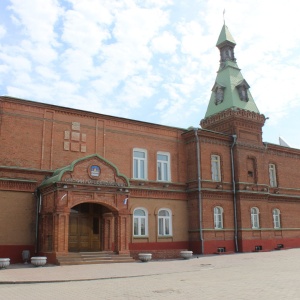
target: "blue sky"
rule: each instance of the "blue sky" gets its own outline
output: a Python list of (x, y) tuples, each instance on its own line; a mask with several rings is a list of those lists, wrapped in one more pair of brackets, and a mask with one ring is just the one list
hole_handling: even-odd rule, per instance
[(257, 0), (216, 0), (210, 1), (194, 0), (7, 0), (0, 0), (0, 95), (5, 95), (143, 121), (185, 128), (192, 126), (197, 127), (205, 114), (219, 63), (219, 53), (215, 45), (222, 27), (224, 8), (226, 23), (236, 42), (235, 55), (244, 77), (250, 85), (250, 91), (261, 113), (269, 117), (264, 127), (263, 140), (272, 143), (278, 143), (278, 137), (282, 136), (292, 147), (300, 148), (299, 126), (300, 112), (300, 91), (297, 87), (300, 79), (300, 2), (296, 0), (285, 1)]

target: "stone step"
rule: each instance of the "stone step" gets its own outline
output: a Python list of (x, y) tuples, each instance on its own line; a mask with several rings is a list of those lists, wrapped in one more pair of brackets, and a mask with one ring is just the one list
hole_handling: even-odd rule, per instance
[(59, 265), (69, 265), (90, 264), (94, 264), (115, 263), (132, 262), (136, 261), (133, 258), (126, 254), (117, 254), (113, 252), (109, 251), (105, 251), (101, 252), (77, 252), (79, 253), (71, 252), (64, 255), (59, 255), (57, 256), (57, 260)]

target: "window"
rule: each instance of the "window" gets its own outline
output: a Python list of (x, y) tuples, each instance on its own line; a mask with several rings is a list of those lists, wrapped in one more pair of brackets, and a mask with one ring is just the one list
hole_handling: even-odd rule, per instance
[(161, 236), (171, 236), (172, 234), (172, 215), (170, 210), (166, 209), (160, 209), (158, 213), (158, 234)]
[(277, 187), (276, 173), (276, 169), (275, 164), (269, 164), (269, 172), (270, 186), (273, 187)]
[(255, 183), (257, 182), (256, 177), (256, 164), (257, 166), (256, 158), (254, 157), (249, 157), (248, 155), (246, 163), (247, 169), (247, 182)]
[(223, 229), (223, 208), (221, 207), (215, 207), (214, 210), (214, 225), (215, 229)]
[(148, 214), (146, 210), (142, 208), (138, 208), (134, 210), (134, 219), (133, 224), (134, 230), (134, 236), (147, 236), (148, 234)]
[(215, 93), (215, 104), (217, 105), (223, 102), (224, 98), (224, 88), (220, 87), (217, 87)]
[(251, 225), (253, 229), (258, 229), (259, 227), (259, 212), (258, 208), (254, 207), (252, 208), (251, 209)]
[(157, 155), (157, 180), (160, 181), (170, 181), (170, 157), (169, 153), (158, 152)]
[(145, 179), (147, 178), (146, 173), (147, 175), (147, 154), (146, 150), (140, 149), (134, 149), (133, 152), (133, 178), (138, 179)]
[(281, 228), (280, 219), (280, 210), (278, 209), (273, 209), (273, 220), (274, 228), (276, 229)]
[(220, 156), (216, 155), (212, 155), (211, 158), (211, 166), (212, 180), (215, 181), (221, 181), (220, 164)]
[(249, 98), (248, 94), (248, 90), (250, 87), (246, 81), (244, 80), (243, 80), (235, 87), (237, 88), (240, 99), (241, 100), (247, 102), (248, 102)]

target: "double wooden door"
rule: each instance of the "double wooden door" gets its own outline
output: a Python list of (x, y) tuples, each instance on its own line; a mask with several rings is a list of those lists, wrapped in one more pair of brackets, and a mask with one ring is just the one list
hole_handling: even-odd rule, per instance
[(73, 208), (70, 213), (69, 222), (69, 251), (73, 252), (88, 251), (101, 251), (101, 209), (92, 204), (87, 203), (83, 203)]

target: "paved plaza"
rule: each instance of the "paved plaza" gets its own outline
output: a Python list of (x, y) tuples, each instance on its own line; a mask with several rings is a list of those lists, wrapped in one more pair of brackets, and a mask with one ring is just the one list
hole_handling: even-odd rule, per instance
[(173, 260), (129, 263), (71, 266), (49, 266), (36, 268), (29, 265), (11, 265), (8, 269), (0, 270), (0, 291), (1, 299), (103, 299), (224, 299), (300, 299), (300, 249), (292, 249), (270, 252), (234, 254), (226, 255), (201, 256), (188, 260)]

